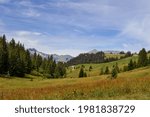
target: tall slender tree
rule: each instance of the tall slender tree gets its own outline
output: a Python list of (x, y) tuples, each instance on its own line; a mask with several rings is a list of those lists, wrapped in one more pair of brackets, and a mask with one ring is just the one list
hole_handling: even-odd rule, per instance
[(138, 64), (139, 67), (147, 66), (148, 64), (147, 52), (146, 51), (144, 47), (139, 53)]
[(9, 64), (8, 61), (8, 50), (6, 41), (6, 37), (4, 34), (3, 37), (0, 38), (0, 74), (6, 74), (8, 71)]

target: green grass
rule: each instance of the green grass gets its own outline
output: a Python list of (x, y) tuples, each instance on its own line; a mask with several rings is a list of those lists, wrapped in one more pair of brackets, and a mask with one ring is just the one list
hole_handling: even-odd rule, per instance
[[(74, 78), (54, 79), (43, 79), (42, 77), (32, 76), (31, 75), (26, 78), (10, 78), (12, 79), (4, 78), (0, 78), (0, 99), (150, 99), (150, 67), (143, 67), (145, 68), (140, 68), (132, 71), (121, 73), (119, 74), (117, 79), (113, 80), (108, 79), (109, 75), (95, 76), (84, 78)], [(33, 77), (33, 81), (30, 80), (30, 77)]]
[[(75, 69), (72, 68), (72, 66), (67, 69), (67, 77), (70, 78), (74, 78), (78, 77), (79, 71), (81, 66), (84, 65), (85, 67), (85, 71), (86, 69), (87, 74), (89, 77), (92, 76), (98, 76), (100, 73), (102, 67), (105, 71), (106, 66), (108, 66), (110, 70), (110, 72), (114, 64), (115, 65), (117, 63), (120, 69), (123, 69), (124, 66), (128, 64), (131, 59), (134, 61), (137, 61), (138, 60), (138, 56), (133, 56), (131, 57), (130, 57), (116, 61), (106, 63), (96, 64), (85, 64), (75, 65)], [(89, 72), (89, 68), (91, 65), (93, 69), (90, 71)]]
[[(67, 78), (61, 79), (45, 79), (44, 80), (42, 76), (34, 76), (34, 74), (30, 75), (26, 75), (26, 78), (20, 78), (16, 77), (6, 78), (0, 77), (0, 99), (150, 99), (150, 66), (141, 68), (126, 72), (119, 73), (117, 79), (113, 80), (110, 80), (110, 75), (99, 75), (100, 73), (100, 69), (105, 67), (108, 66), (111, 71), (112, 66), (116, 64), (117, 61), (119, 67), (122, 68), (129, 63), (130, 59), (138, 61), (138, 56), (134, 56), (132, 57), (131, 57), (116, 61), (107, 63), (97, 64), (84, 64), (88, 77), (86, 78), (78, 78), (78, 75), (81, 65), (76, 65), (74, 70), (71, 66), (67, 70)], [(91, 65), (93, 69), (90, 71), (88, 70)]]

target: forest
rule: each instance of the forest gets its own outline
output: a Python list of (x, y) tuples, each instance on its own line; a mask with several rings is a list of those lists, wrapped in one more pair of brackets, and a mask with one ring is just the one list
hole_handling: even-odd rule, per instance
[(66, 72), (65, 64), (61, 62), (56, 63), (52, 56), (50, 56), (46, 59), (47, 58), (42, 58), (38, 53), (38, 56), (35, 52), (34, 55), (31, 55), (27, 48), (26, 50), (24, 46), (24, 45), (19, 42), (16, 43), (14, 39), (13, 39), (9, 42), (7, 42), (6, 37), (4, 34), (1, 38), (0, 36), (0, 75), (8, 77), (11, 76), (25, 77), (25, 74), (30, 74), (34, 73), (35, 75), (38, 73), (42, 74), (44, 77), (49, 78), (60, 78), (65, 76)]

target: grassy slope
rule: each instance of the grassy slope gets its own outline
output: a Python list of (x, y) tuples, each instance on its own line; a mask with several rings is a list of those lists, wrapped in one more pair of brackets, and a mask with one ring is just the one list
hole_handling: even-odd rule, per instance
[[(107, 63), (95, 64), (83, 64), (85, 67), (86, 71), (89, 77), (90, 76), (96, 76), (100, 74), (101, 67), (102, 69), (103, 67), (105, 71), (105, 67), (108, 66), (110, 70), (113, 68), (111, 67), (117, 63), (118, 63), (118, 65), (122, 70), (123, 68), (123, 66), (127, 65), (131, 59), (134, 60), (136, 60), (137, 62), (138, 56), (134, 56), (130, 57), (116, 61)], [(78, 76), (81, 65), (76, 65), (75, 68), (77, 69), (72, 69), (72, 67), (69, 67), (67, 70), (67, 77), (70, 78), (68, 77), (73, 78), (79, 77)], [(91, 69), (93, 70), (89, 72), (89, 68), (91, 65), (93, 69)]]
[[(81, 65), (77, 65), (75, 70), (71, 70), (71, 66), (67, 71), (68, 73), (67, 77), (69, 78), (61, 79), (43, 79), (42, 77), (38, 77), (29, 75), (28, 78), (14, 78), (10, 79), (4, 78), (0, 78), (0, 99), (150, 99), (150, 67), (148, 67), (142, 68), (127, 72), (121, 73), (119, 74), (117, 79), (116, 80), (112, 80), (108, 79), (108, 75), (105, 75), (99, 76), (100, 70), (103, 67), (109, 66), (111, 68), (117, 62), (120, 68), (121, 68), (125, 65), (131, 60), (129, 59), (137, 60), (137, 56), (133, 56), (128, 58), (113, 62), (108, 63), (96, 64), (86, 64), (84, 65), (87, 70), (87, 73), (89, 77), (85, 78), (77, 78), (78, 76), (79, 70)], [(88, 72), (89, 66), (93, 67), (92, 71)], [(33, 77), (33, 81), (30, 80), (31, 77)]]
[(0, 99), (150, 99), (150, 67), (144, 67), (146, 68), (142, 68), (131, 71), (130, 72), (120, 73), (117, 79), (113, 80), (107, 79), (108, 75), (90, 77), (86, 78), (73, 78), (59, 79), (49, 80), (40, 78), (40, 77), (36, 78), (32, 81), (29, 79), (14, 78), (12, 79), (0, 78)]

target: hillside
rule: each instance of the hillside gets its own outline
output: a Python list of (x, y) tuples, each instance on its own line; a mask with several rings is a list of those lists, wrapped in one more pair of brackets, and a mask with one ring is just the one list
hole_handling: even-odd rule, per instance
[[(134, 55), (134, 56), (126, 58), (116, 61), (104, 63), (96, 64), (81, 64), (68, 67), (67, 72), (67, 77), (73, 78), (78, 77), (78, 74), (81, 66), (84, 65), (85, 69), (85, 72), (86, 70), (88, 76), (98, 76), (100, 73), (101, 68), (105, 69), (107, 65), (111, 71), (112, 67), (112, 66), (116, 64), (117, 62), (120, 69), (123, 69), (123, 66), (127, 65), (131, 59), (135, 61), (139, 60), (138, 59), (138, 56)], [(121, 56), (120, 54), (116, 55), (112, 54), (114, 55), (111, 55), (112, 58), (112, 56), (114, 57), (118, 56), (117, 57)], [(89, 72), (89, 67), (92, 66), (92, 70), (90, 71)], [(111, 54), (107, 54), (107, 57), (109, 57), (110, 55)]]
[[(76, 78), (72, 79), (68, 78), (62, 79), (53, 79), (55, 80), (42, 79), (41, 77), (29, 76), (26, 78), (22, 79), (17, 77), (12, 79), (0, 78), (0, 99), (150, 99), (150, 65), (149, 67), (145, 67), (137, 69), (132, 71), (121, 73), (119, 74), (117, 79), (113, 80), (107, 79), (108, 75), (97, 76), (93, 77), (83, 78)], [(33, 81), (30, 80), (30, 77), (33, 77)]]

